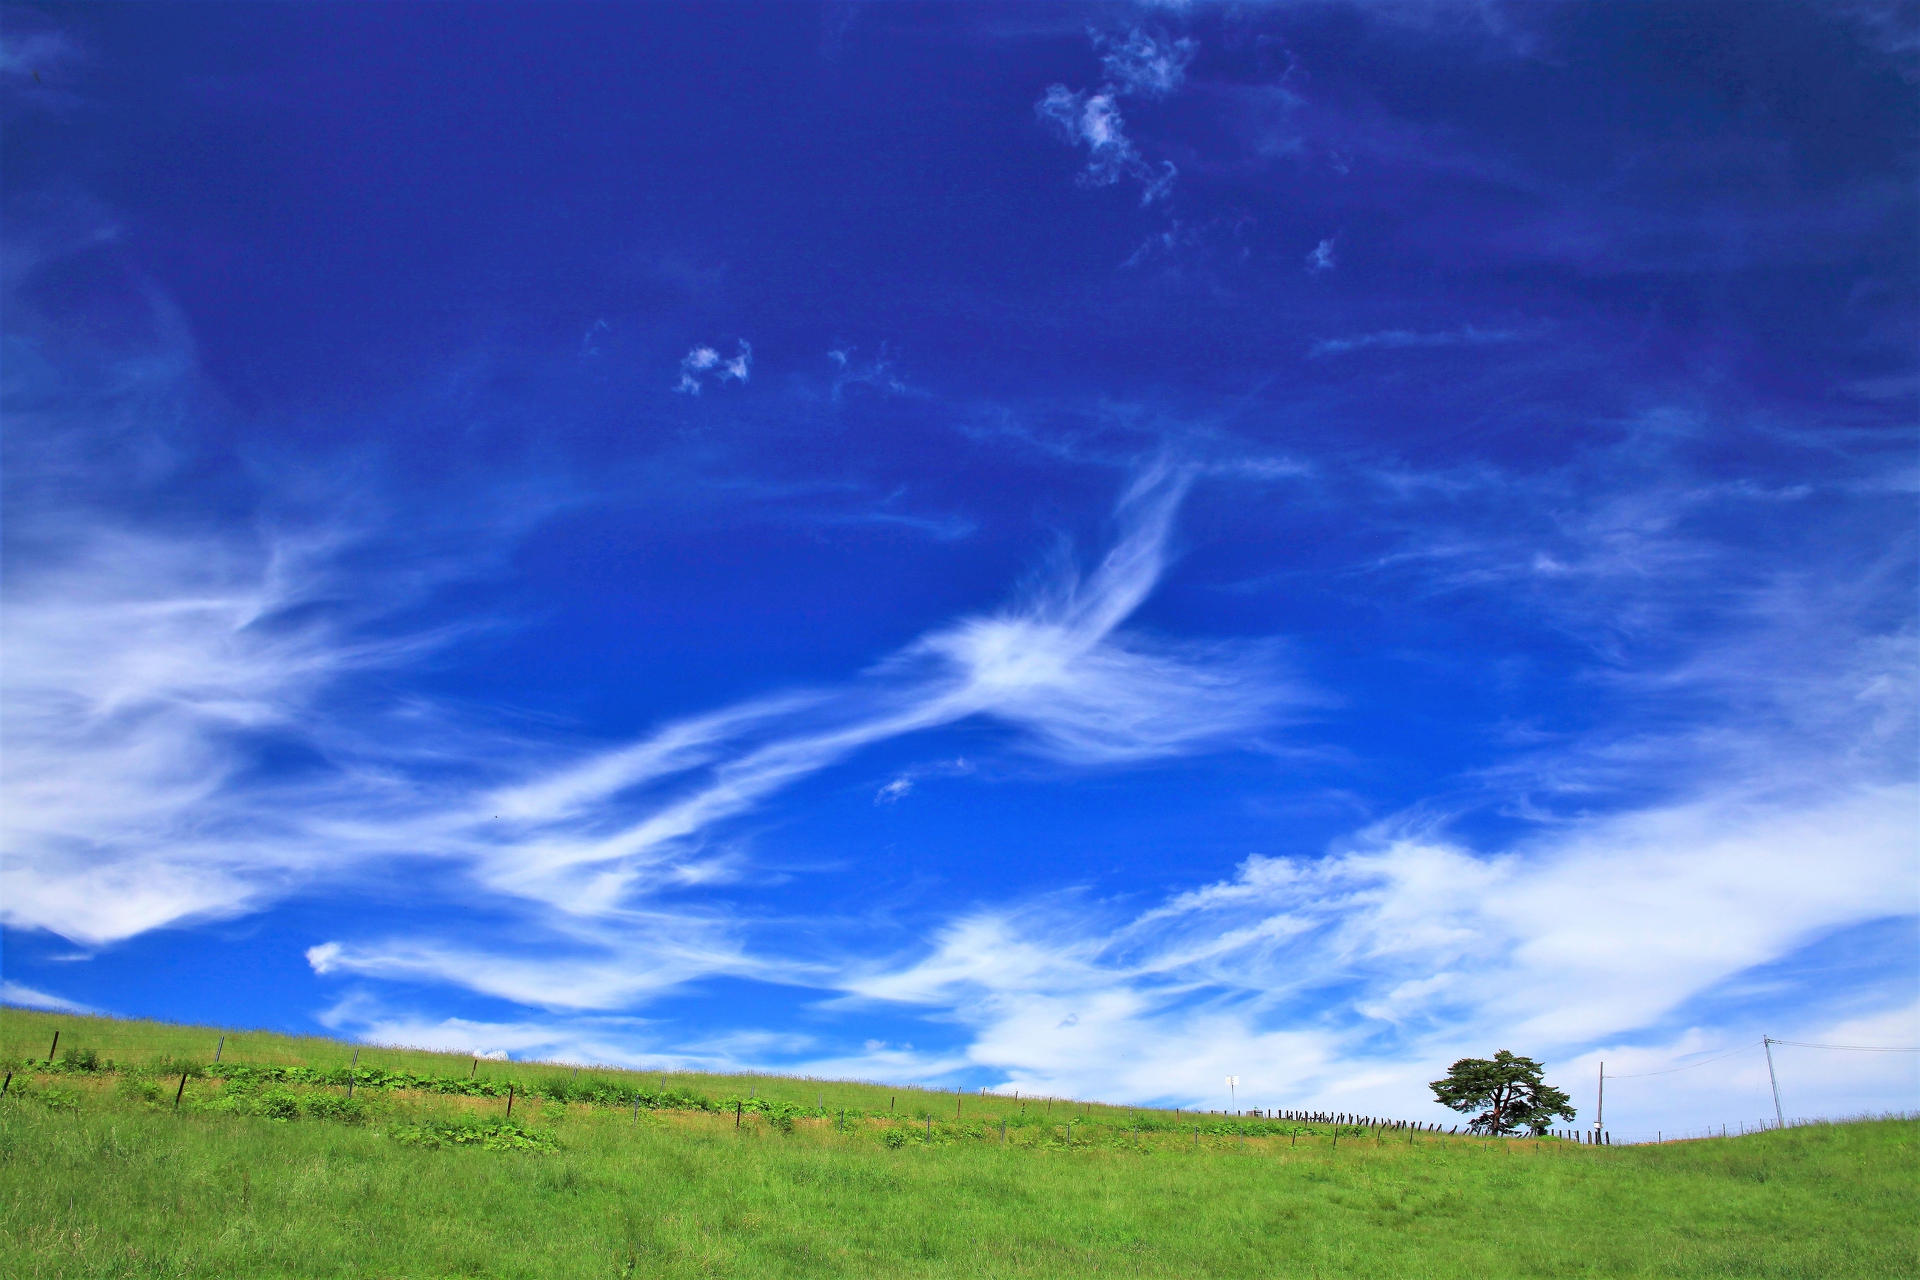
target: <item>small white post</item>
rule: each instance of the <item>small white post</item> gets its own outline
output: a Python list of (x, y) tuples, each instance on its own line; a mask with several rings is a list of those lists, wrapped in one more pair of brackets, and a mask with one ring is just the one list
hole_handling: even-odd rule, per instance
[(1602, 1060), (1599, 1066), (1598, 1095), (1597, 1099), (1596, 1116), (1593, 1126), (1595, 1136), (1594, 1140), (1597, 1144), (1603, 1127), (1604, 1107), (1604, 1061)]

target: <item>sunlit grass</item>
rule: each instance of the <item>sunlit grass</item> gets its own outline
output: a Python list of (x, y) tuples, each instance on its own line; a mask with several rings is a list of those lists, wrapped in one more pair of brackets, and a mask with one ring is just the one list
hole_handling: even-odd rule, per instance
[[(536, 1098), (516, 1101), (515, 1120), (553, 1141), (553, 1152), (403, 1144), (405, 1127), (498, 1119), (505, 1099), (367, 1090), (353, 1119), (280, 1119), (219, 1109), (231, 1084), (196, 1075), (174, 1111), (176, 1081), (139, 1068), (111, 1073), (22, 1071), (0, 1113), (0, 1273), (9, 1277), (202, 1276), (562, 1277), (1071, 1276), (1106, 1274), (1195, 1277), (1902, 1276), (1916, 1274), (1920, 1126), (1905, 1120), (1813, 1127), (1725, 1140), (1629, 1148), (1375, 1136), (1334, 1139), (1324, 1128), (1251, 1137), (1153, 1124), (1136, 1133), (1124, 1107), (1081, 1112), (1069, 1144), (1061, 1103), (1050, 1116), (991, 1099), (954, 1121), (952, 1095), (767, 1077), (710, 1077), (714, 1099), (757, 1093), (828, 1110), (778, 1125), (772, 1115), (595, 1106)], [(126, 1063), (207, 1061), (205, 1030), (6, 1012), (0, 1019), (0, 1046), (13, 1058), (45, 1056), (26, 1034), (64, 1025), (62, 1043)], [(345, 1065), (351, 1046), (259, 1036), (249, 1047), (318, 1065)], [(466, 1058), (362, 1051), (361, 1062), (443, 1076), (466, 1075)], [(549, 1066), (488, 1064), (529, 1084), (572, 1074)], [(342, 1088), (288, 1086), (287, 1098), (345, 1097)], [(838, 1106), (869, 1113), (841, 1125)]]

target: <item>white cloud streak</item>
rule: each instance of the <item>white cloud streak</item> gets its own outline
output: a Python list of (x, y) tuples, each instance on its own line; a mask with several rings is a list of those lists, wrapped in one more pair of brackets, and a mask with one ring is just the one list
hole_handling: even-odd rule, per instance
[[(479, 898), (539, 919), (540, 955), (523, 959), (447, 935), (316, 947), (311, 962), (320, 971), (452, 981), (535, 1006), (611, 1009), (705, 974), (812, 979), (809, 965), (750, 956), (725, 908), (664, 910), (651, 901), (662, 890), (726, 883), (741, 871), (725, 830), (783, 789), (883, 740), (975, 718), (999, 723), (1027, 753), (1073, 767), (1114, 766), (1198, 751), (1259, 732), (1297, 695), (1260, 647), (1161, 642), (1122, 628), (1165, 571), (1174, 515), (1196, 471), (1165, 461), (1146, 468), (1119, 502), (1117, 541), (1084, 576), (1062, 555), (1008, 606), (936, 628), (845, 686), (761, 698), (672, 723), (635, 742), (580, 759), (450, 722), (427, 707), (356, 707), (342, 683), (370, 670), (408, 665), (446, 637), (428, 633), (375, 638), (366, 627), (421, 584), (349, 612), (325, 606), (341, 594), (341, 560), (365, 540), (365, 529), (290, 535), (216, 534), (109, 524), (86, 512), (46, 510), (33, 517), (61, 553), (26, 558), (11, 576), (6, 616), (8, 735), (5, 920), (98, 945), (171, 924), (244, 912), (317, 882), (346, 883), (402, 859), (441, 865)], [(285, 776), (257, 772), (261, 752), (278, 744), (312, 757), (313, 766)], [(356, 576), (360, 596), (379, 586)]]
[[(1431, 331), (1416, 331), (1400, 329), (1384, 330), (1348, 338), (1328, 339), (1315, 342), (1308, 349), (1308, 357), (1317, 358), (1373, 348), (1400, 349), (1506, 344), (1521, 341), (1528, 335), (1520, 331), (1507, 329), (1482, 329), (1469, 325), (1457, 330)], [(1328, 261), (1331, 266), (1331, 241), (1323, 241), (1321, 247), (1327, 250)], [(1311, 260), (1321, 252), (1317, 248)]]
[(1177, 92), (1184, 83), (1187, 67), (1199, 50), (1198, 42), (1190, 38), (1170, 38), (1165, 33), (1136, 28), (1121, 36), (1095, 35), (1095, 46), (1103, 50), (1102, 64), (1106, 79), (1118, 94), (1154, 99), (1165, 98)]
[[(1913, 907), (1911, 834), (1917, 810), (1911, 787), (1846, 788), (1810, 802), (1758, 796), (1706, 801), (1588, 822), (1491, 857), (1418, 832), (1388, 833), (1322, 860), (1250, 857), (1232, 879), (1196, 889), (1106, 928), (1091, 924), (1102, 912), (1072, 900), (976, 914), (952, 923), (925, 956), (902, 968), (876, 968), (846, 985), (863, 998), (936, 1008), (970, 1027), (969, 1064), (1004, 1074), (1007, 1089), (1118, 1099), (1208, 1100), (1223, 1073), (1244, 1075), (1248, 1096), (1272, 1106), (1327, 1106), (1409, 1116), (1433, 1111), (1424, 1089), (1434, 1063), (1510, 1045), (1563, 1064), (1607, 1058), (1622, 1073), (1698, 1047), (1699, 1029), (1662, 1041), (1659, 1028), (1716, 985), (1836, 927)], [(1636, 1105), (1651, 1130), (1662, 1105), (1645, 1097)], [(1881, 1034), (1915, 1034), (1910, 1010)]]
[(679, 378), (672, 390), (697, 396), (706, 382), (722, 385), (729, 381), (747, 382), (753, 358), (751, 344), (744, 340), (739, 340), (736, 354), (730, 358), (723, 357), (714, 347), (699, 346), (692, 349), (680, 361)]
[(828, 355), (836, 370), (832, 386), (832, 398), (839, 402), (847, 388), (865, 386), (885, 394), (904, 394), (910, 389), (899, 375), (895, 361), (888, 355), (887, 344), (882, 343), (877, 355), (869, 360), (856, 358), (857, 348), (851, 346), (829, 350)]
[(1110, 186), (1127, 177), (1141, 184), (1143, 208), (1169, 196), (1178, 171), (1171, 162), (1148, 163), (1127, 134), (1119, 103), (1125, 97), (1153, 100), (1173, 95), (1184, 82), (1186, 68), (1198, 49), (1197, 41), (1134, 29), (1122, 37), (1094, 36), (1095, 47), (1101, 48), (1106, 81), (1097, 89), (1074, 91), (1059, 83), (1049, 86), (1036, 105), (1036, 114), (1066, 145), (1087, 147), (1088, 160), (1077, 181), (1088, 187)]
[(434, 643), (432, 635), (382, 641), (346, 634), (335, 618), (302, 610), (332, 593), (329, 561), (344, 550), (342, 538), (325, 534), (260, 541), (176, 535), (77, 522), (67, 526), (67, 555), (15, 565), (1, 630), (8, 655), (0, 687), (7, 709), (6, 898), (0, 917), (93, 944), (190, 918), (244, 911), (265, 890), (329, 860), (305, 842), (255, 839), (281, 824), (270, 815), (278, 803), (315, 798), (301, 785), (234, 791), (264, 740), (300, 736), (321, 689), (351, 673), (412, 659)]
[[(481, 795), (461, 813), (440, 813), (415, 828), (414, 848), (439, 847), (467, 861), (488, 889), (587, 922), (567, 926), (606, 941), (619, 932), (593, 921), (637, 923), (632, 904), (654, 887), (729, 874), (712, 856), (712, 832), (796, 782), (878, 742), (974, 718), (997, 721), (1029, 752), (1070, 766), (1117, 766), (1206, 749), (1268, 727), (1297, 694), (1258, 647), (1158, 643), (1120, 629), (1163, 573), (1174, 514), (1193, 476), (1190, 469), (1163, 462), (1145, 470), (1119, 504), (1120, 538), (1085, 578), (1063, 560), (1006, 608), (933, 630), (844, 688), (757, 702), (668, 726), (641, 742)], [(488, 966), (464, 950), (418, 942), (319, 951), (315, 965), (333, 971), (467, 974), (490, 971), (496, 994), (541, 990), (540, 1003), (609, 1008), (653, 983), (603, 975), (595, 961), (543, 963), (544, 979), (514, 977), (510, 961)], [(740, 952), (688, 943), (680, 949), (713, 971), (800, 974), (804, 967), (750, 961)]]
[(55, 995), (40, 991), (9, 980), (0, 983), (0, 1003), (22, 1007), (84, 1015), (93, 1015), (102, 1012), (96, 1008)]

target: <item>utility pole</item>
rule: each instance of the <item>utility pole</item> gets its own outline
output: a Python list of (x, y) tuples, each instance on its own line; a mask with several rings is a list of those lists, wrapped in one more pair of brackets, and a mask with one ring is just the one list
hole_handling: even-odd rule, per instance
[(1604, 1105), (1604, 1061), (1601, 1061), (1599, 1066), (1598, 1093), (1596, 1111), (1596, 1116), (1593, 1126), (1596, 1143), (1599, 1139), (1599, 1136), (1603, 1129)]
[(1769, 1071), (1770, 1084), (1776, 1109), (1776, 1117), (1779, 1128), (1784, 1129), (1784, 1121), (1770, 1047), (1771, 1043), (1770, 1037), (1763, 1035), (1763, 1044)]
[(1229, 1085), (1230, 1091), (1230, 1104), (1237, 1109), (1237, 1089), (1238, 1077), (1232, 1075), (1225, 1077), (1225, 1082)]

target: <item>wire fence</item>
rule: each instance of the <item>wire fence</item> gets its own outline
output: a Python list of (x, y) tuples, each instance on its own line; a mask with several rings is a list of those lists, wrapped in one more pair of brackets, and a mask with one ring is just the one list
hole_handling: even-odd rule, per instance
[[(1777, 1119), (1763, 1118), (1714, 1124), (1691, 1129), (1671, 1130), (1655, 1130), (1651, 1133), (1637, 1132), (1631, 1136), (1622, 1136), (1615, 1145), (1647, 1145), (1696, 1140), (1732, 1138), (1780, 1130), (1783, 1126)], [(1920, 1118), (1920, 1111), (1889, 1111), (1864, 1113), (1835, 1117), (1800, 1117), (1788, 1119), (1783, 1127), (1795, 1129), (1885, 1120), (1894, 1121), (1912, 1121)]]

